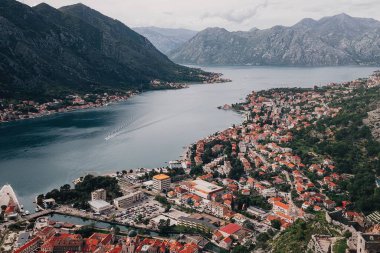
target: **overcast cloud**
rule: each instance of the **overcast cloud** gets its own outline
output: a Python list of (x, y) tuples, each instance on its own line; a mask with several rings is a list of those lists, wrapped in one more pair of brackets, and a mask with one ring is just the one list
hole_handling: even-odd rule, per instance
[(173, 28), (185, 28), (197, 30), (201, 30), (208, 27), (223, 27), (231, 31), (238, 30), (248, 30), (254, 27), (262, 29), (271, 27), (275, 25), (282, 25), (289, 26), (294, 24), (305, 17), (317, 19), (326, 16), (330, 16), (344, 12), (350, 15), (360, 17), (369, 17), (380, 20), (380, 0), (318, 0), (314, 1), (306, 0), (47, 0), (43, 1), (39, 0), (19, 0), (32, 6), (42, 2), (44, 2), (55, 7), (59, 7), (80, 2), (109, 16), (119, 20), (131, 27), (142, 26), (153, 26)]

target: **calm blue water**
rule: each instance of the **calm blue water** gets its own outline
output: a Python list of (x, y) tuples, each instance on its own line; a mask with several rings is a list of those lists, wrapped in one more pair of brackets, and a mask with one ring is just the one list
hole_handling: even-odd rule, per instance
[[(110, 106), (105, 108), (54, 115), (49, 117), (4, 124), (0, 125), (0, 185), (10, 182), (26, 208), (31, 209), (33, 199), (37, 194), (44, 193), (89, 172), (103, 173), (128, 168), (162, 166), (169, 160), (177, 159), (183, 152), (183, 147), (216, 131), (224, 129), (241, 121), (241, 117), (234, 112), (218, 110), (216, 106), (240, 102), (250, 91), (278, 87), (310, 87), (316, 84), (345, 81), (368, 76), (376, 68), (364, 67), (300, 68), (270, 67), (226, 67), (206, 68), (206, 70), (224, 73), (226, 77), (231, 78), (234, 82), (225, 84), (193, 85), (189, 89), (148, 92), (133, 98), (124, 103)], [(107, 141), (105, 137), (116, 129), (120, 129), (118, 135)]]

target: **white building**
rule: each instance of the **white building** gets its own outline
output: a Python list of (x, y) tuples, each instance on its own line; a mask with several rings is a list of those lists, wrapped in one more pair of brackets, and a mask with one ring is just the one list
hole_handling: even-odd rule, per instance
[(170, 187), (171, 179), (168, 175), (162, 174), (158, 174), (153, 177), (153, 189), (159, 191), (167, 191)]
[(137, 191), (121, 197), (114, 199), (114, 205), (118, 208), (125, 208), (129, 207), (134, 203), (143, 199), (144, 199), (145, 196), (143, 192), (139, 191)]
[(278, 193), (277, 195), (277, 191), (276, 188), (272, 187), (273, 188), (269, 188), (262, 190), (262, 192), (261, 193), (263, 197), (267, 198), (272, 197), (277, 197)]
[(92, 210), (97, 213), (102, 213), (112, 209), (113, 207), (112, 205), (107, 202), (103, 200), (93, 200), (88, 202)]
[(102, 200), (106, 201), (106, 190), (102, 189), (100, 189), (93, 191), (91, 194), (91, 199), (92, 201), (97, 200)]
[(182, 164), (181, 161), (175, 160), (173, 161), (169, 161), (169, 168), (172, 169), (178, 169), (182, 168)]
[(214, 184), (213, 184), (203, 180), (199, 180), (199, 179), (191, 182), (188, 190), (192, 193), (193, 193), (205, 199), (211, 199), (211, 195), (215, 193), (216, 194), (222, 194), (224, 188)]

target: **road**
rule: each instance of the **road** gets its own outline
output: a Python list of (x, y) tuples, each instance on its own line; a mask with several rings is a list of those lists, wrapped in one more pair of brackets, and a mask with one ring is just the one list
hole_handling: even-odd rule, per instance
[(39, 217), (48, 215), (54, 212), (53, 210), (46, 210), (39, 212), (28, 215), (21, 217), (21, 219), (9, 221), (2, 224), (0, 224), (0, 230), (2, 230), (7, 227), (18, 222), (22, 222), (29, 221), (33, 219), (35, 219)]

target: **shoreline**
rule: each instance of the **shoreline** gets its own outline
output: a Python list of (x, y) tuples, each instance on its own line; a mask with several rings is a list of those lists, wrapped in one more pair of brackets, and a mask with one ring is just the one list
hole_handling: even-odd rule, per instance
[(124, 102), (133, 97), (136, 95), (141, 94), (139, 93), (134, 92), (129, 95), (120, 99), (108, 101), (107, 103), (103, 104), (88, 104), (85, 106), (81, 108), (71, 108), (69, 107), (61, 108), (57, 111), (48, 111), (45, 113), (37, 113), (33, 115), (27, 115), (32, 117), (19, 118), (11, 120), (0, 120), (0, 126), (4, 124), (8, 124), (9, 123), (22, 121), (26, 120), (30, 120), (42, 118), (57, 115), (67, 113), (82, 111), (85, 111), (97, 108), (104, 108), (110, 105), (113, 105), (119, 103)]
[(88, 108), (71, 109), (64, 111), (52, 112), (52, 113), (37, 115), (33, 117), (17, 119), (8, 121), (0, 121), (0, 126), (7, 124), (9, 124), (24, 121), (32, 120), (36, 119), (47, 118), (52, 116), (56, 116), (62, 114), (66, 114), (76, 112), (86, 111), (95, 109), (99, 108), (99, 109), (114, 105), (127, 101), (129, 99), (123, 99), (125, 100), (121, 100), (109, 103), (105, 105), (96, 106), (86, 107)]
[[(148, 90), (142, 91), (129, 91), (125, 94), (115, 99), (110, 100), (105, 103), (94, 104), (90, 102), (90, 103), (83, 105), (73, 105), (60, 108), (56, 111), (50, 110), (50, 111), (35, 113), (37, 114), (21, 114), (26, 117), (9, 120), (1, 120), (1, 109), (0, 112), (0, 126), (9, 123), (35, 119), (42, 118), (54, 115), (58, 115), (62, 113), (66, 113), (89, 110), (97, 108), (103, 108), (112, 105), (118, 104), (124, 102), (133, 97), (148, 92), (155, 91), (172, 90), (176, 90), (190, 88), (191, 85), (199, 84), (202, 85), (207, 84), (211, 84), (226, 83), (231, 82), (231, 79), (226, 79), (221, 77), (221, 75), (218, 75), (218, 78), (210, 80), (206, 80), (202, 82), (190, 83), (167, 83), (163, 85), (159, 83), (160, 84), (153, 84), (152, 88)], [(69, 95), (66, 97), (78, 97), (78, 95)], [(91, 94), (89, 95), (102, 96), (99, 94)], [(21, 101), (24, 102), (31, 102), (36, 103), (33, 101)], [(118, 96), (116, 95), (110, 95), (109, 97)], [(44, 104), (52, 103), (53, 102), (48, 102)], [(108, 93), (106, 97), (108, 99)], [(57, 98), (52, 100), (58, 100)], [(101, 98), (104, 99), (104, 97)]]
[[(280, 127), (284, 129), (296, 129), (298, 131), (303, 128), (304, 124), (312, 122), (319, 119), (324, 116), (333, 118), (343, 109), (340, 107), (331, 107), (327, 106), (322, 108), (318, 107), (319, 104), (328, 104), (334, 101), (341, 101), (338, 99), (343, 99), (352, 97), (351, 92), (357, 88), (360, 88), (362, 84), (367, 88), (374, 87), (380, 85), (380, 74), (372, 79), (359, 79), (344, 83), (337, 83), (324, 85), (313, 89), (303, 88), (266, 89), (258, 92), (253, 92), (247, 96), (246, 100), (231, 106), (231, 109), (236, 112), (242, 112), (241, 117), (246, 117), (246, 120), (227, 129), (219, 131), (213, 134), (210, 134), (206, 137), (198, 139), (190, 145), (183, 147), (182, 154), (179, 159), (178, 162), (182, 163), (182, 168), (186, 170), (194, 168), (194, 165), (190, 166), (189, 164), (198, 163), (195, 166), (202, 166), (202, 176), (208, 175), (212, 172), (206, 171), (203, 165), (209, 164), (207, 158), (203, 158), (204, 148), (207, 143), (210, 143), (218, 138), (222, 140), (226, 138), (230, 140), (232, 136), (238, 136), (232, 138), (237, 142), (242, 140), (246, 135), (246, 129), (240, 129), (246, 123), (251, 125), (246, 128), (252, 127), (253, 128), (260, 123), (260, 117), (265, 117), (264, 111), (262, 116), (251, 114), (260, 112), (259, 108), (271, 108), (266, 110), (277, 109), (279, 108), (276, 106), (283, 106), (284, 104), (277, 105), (274, 101), (283, 101), (282, 98), (285, 98), (290, 95), (297, 94), (294, 99), (294, 101), (289, 102), (288, 107), (291, 108), (296, 108), (297, 105), (303, 101), (309, 101), (308, 98), (314, 98), (311, 101), (315, 106), (310, 109), (315, 112), (310, 118), (302, 118), (296, 115), (303, 115), (309, 112), (310, 107), (303, 107), (297, 112), (288, 112), (292, 119), (292, 122), (287, 122), (282, 125), (272, 124), (267, 123), (261, 128), (266, 128), (269, 134), (276, 132)], [(150, 231), (155, 231), (153, 224), (150, 228), (146, 225), (139, 225), (141, 222), (141, 217), (137, 224), (129, 218), (123, 219), (114, 218), (120, 216), (110, 216), (108, 213), (107, 216), (99, 217), (95, 216), (86, 209), (76, 211), (80, 207), (72, 208), (65, 204), (56, 209), (46, 210), (46, 212), (36, 213), (34, 217), (39, 217), (45, 214), (56, 214), (71, 217), (75, 217), (97, 222), (103, 226), (101, 223), (113, 224), (127, 228), (138, 228)], [(291, 186), (289, 190), (284, 190), (285, 193), (284, 198), (281, 203), (285, 202), (284, 205), (289, 205), (295, 213), (288, 214), (296, 220), (305, 218), (302, 208), (293, 202), (293, 198), (297, 198), (291, 196), (289, 191), (295, 187), (294, 179), (290, 179), (289, 176), (288, 170), (293, 169), (299, 173), (304, 173), (303, 168), (306, 166), (301, 163), (303, 157), (297, 157), (290, 153), (285, 156), (290, 157), (292, 163), (289, 162), (285, 163), (278, 161), (279, 164), (288, 166), (288, 168), (282, 168), (283, 172), (275, 171), (272, 172), (286, 174), (287, 184)], [(283, 138), (285, 143), (289, 143), (289, 132), (284, 134), (286, 130), (281, 135), (277, 135), (278, 138), (271, 143), (267, 143), (268, 147), (276, 156), (281, 153), (288, 152), (292, 152), (294, 151), (280, 150), (283, 146), (276, 146), (276, 142), (280, 142)], [(268, 155), (268, 157), (258, 154), (255, 150), (263, 143), (253, 143), (251, 151), (256, 157), (262, 161), (263, 166), (269, 165), (268, 161), (271, 163), (277, 164), (273, 159), (272, 161)], [(242, 174), (241, 178), (230, 176), (230, 172), (224, 173), (224, 179), (226, 175), (231, 180), (238, 181), (250, 176), (255, 177), (251, 174)], [(137, 188), (146, 189), (140, 184), (136, 184), (129, 182), (133, 185), (123, 186), (129, 189), (138, 189)], [(197, 157), (192, 158), (192, 153), (194, 143), (196, 146)], [(246, 163), (244, 163), (244, 157), (240, 157), (242, 165), (242, 170), (246, 171)], [(342, 87), (344, 87), (346, 92), (341, 92), (342, 97), (334, 95), (338, 94)], [(305, 176), (308, 181), (302, 182), (308, 185), (313, 182), (309, 178)], [(327, 163), (331, 165), (334, 161), (327, 160), (327, 162), (323, 161), (325, 167)], [(294, 222), (287, 221), (283, 224), (287, 226), (292, 224)], [(222, 182), (223, 177), (217, 176), (218, 183)], [(315, 192), (319, 192), (323, 185), (321, 183), (321, 187), (315, 188)], [(323, 197), (331, 201), (331, 197), (327, 195), (323, 195)], [(141, 183), (145, 180), (141, 177), (136, 182)], [(179, 185), (183, 179), (184, 182), (188, 178), (180, 178)], [(233, 155), (233, 148), (227, 153)], [(246, 147), (241, 147), (239, 142), (239, 149), (246, 149)], [(25, 217), (23, 218), (31, 220), (31, 216)], [(138, 168), (134, 168), (134, 173), (137, 173)], [(116, 172), (116, 177), (119, 177), (120, 172)], [(177, 204), (173, 199), (173, 202), (168, 202), (175, 205)], [(197, 149), (202, 146), (203, 152)], [(195, 158), (201, 157), (200, 162)], [(328, 210), (332, 208), (327, 207), (323, 210)], [(307, 168), (310, 164), (309, 163), (305, 163)], [(202, 214), (205, 209), (199, 210)], [(260, 133), (252, 133), (256, 136)], [(250, 190), (250, 194), (256, 193), (254, 192)], [(158, 215), (162, 215), (162, 209), (160, 212)], [(269, 208), (265, 207), (265, 210), (270, 210)], [(180, 200), (183, 197), (176, 197)], [(213, 146), (220, 145), (214, 143)], [(330, 173), (332, 171), (326, 171), (326, 173)], [(120, 177), (124, 177), (124, 172)], [(218, 217), (217, 214), (211, 216)], [(365, 80), (365, 85), (364, 82), (359, 80)], [(273, 115), (271, 119), (277, 115)], [(222, 152), (226, 154), (226, 150)], [(219, 155), (214, 161), (220, 157)], [(184, 163), (186, 163), (186, 167), (185, 169)], [(295, 170), (293, 166), (297, 166)], [(247, 170), (252, 169), (251, 166)], [(162, 174), (166, 172), (158, 172)], [(338, 178), (341, 174), (337, 174)], [(336, 192), (333, 188), (332, 192)], [(277, 216), (281, 220), (281, 216)], [(133, 225), (129, 225), (131, 221)], [(191, 176), (191, 171), (188, 172)], [(178, 181), (171, 181), (174, 183)], [(239, 133), (236, 131), (242, 131)], [(275, 206), (273, 203), (273, 209)], [(245, 211), (242, 208), (241, 211)], [(235, 212), (239, 213), (241, 212), (237, 211)], [(260, 194), (261, 197), (261, 193), (257, 190)], [(246, 151), (241, 151), (245, 153)], [(143, 192), (148, 193), (143, 190)], [(132, 217), (131, 219), (136, 219)]]

